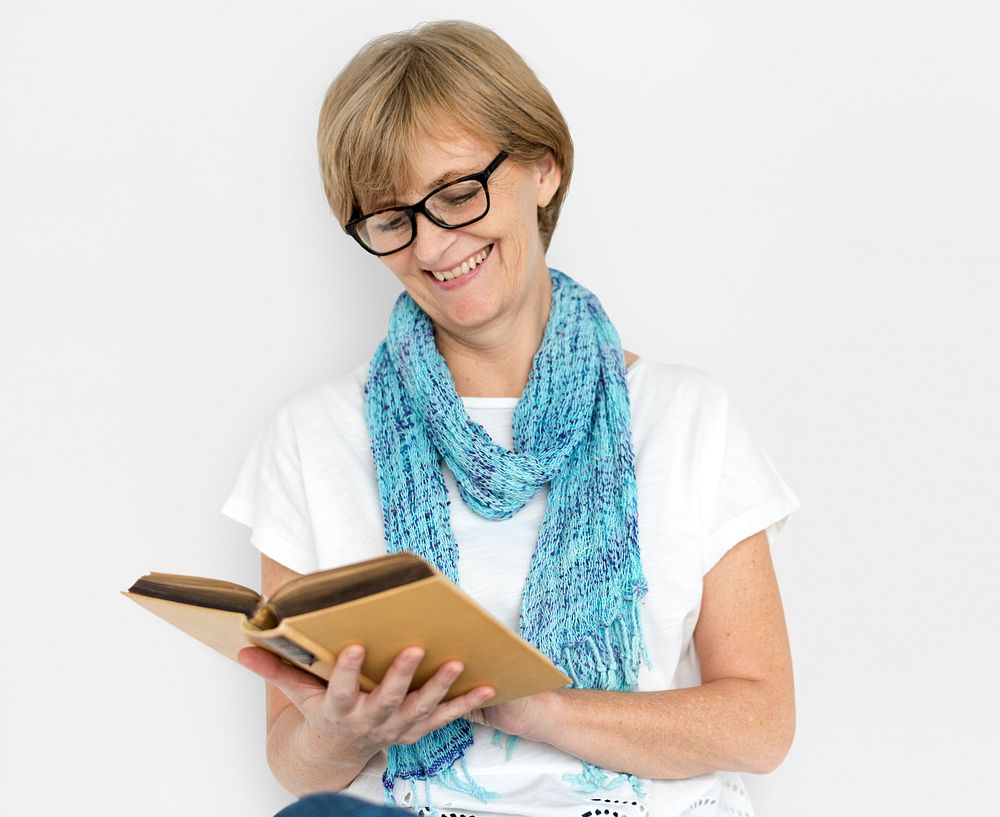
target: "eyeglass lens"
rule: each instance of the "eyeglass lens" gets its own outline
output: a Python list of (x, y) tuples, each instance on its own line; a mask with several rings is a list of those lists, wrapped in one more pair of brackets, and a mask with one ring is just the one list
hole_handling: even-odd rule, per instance
[[(487, 196), (483, 184), (477, 180), (468, 180), (458, 182), (443, 188), (426, 201), (425, 210), (443, 226), (455, 227), (464, 225), (480, 218), (487, 212)], [(356, 225), (357, 234), (366, 246), (378, 253), (388, 253), (407, 245), (412, 239), (415, 226), (405, 209), (394, 209), (375, 214)]]

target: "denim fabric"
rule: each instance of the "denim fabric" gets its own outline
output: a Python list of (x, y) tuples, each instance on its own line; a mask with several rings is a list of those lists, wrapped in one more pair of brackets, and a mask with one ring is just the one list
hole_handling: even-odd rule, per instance
[(400, 815), (413, 813), (402, 809), (374, 805), (346, 795), (331, 793), (309, 794), (278, 812), (274, 817), (396, 817)]

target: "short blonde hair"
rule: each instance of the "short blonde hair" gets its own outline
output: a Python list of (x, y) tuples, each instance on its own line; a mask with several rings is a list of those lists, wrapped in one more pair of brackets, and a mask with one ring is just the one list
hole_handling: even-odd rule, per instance
[(561, 184), (548, 205), (538, 209), (538, 227), (544, 245), (547, 249), (572, 174), (573, 146), (567, 125), (551, 96), (522, 58), (499, 36), (487, 28), (464, 21), (440, 21), (421, 25), (411, 30), (382, 36), (365, 45), (331, 83), (319, 116), (318, 145), (322, 179), (331, 210), (342, 224), (384, 202), (392, 200), (397, 191), (415, 186), (410, 159), (415, 144), (420, 138), (449, 136), (439, 131), (441, 120), (459, 127), (463, 133), (495, 145), (517, 162), (530, 164), (551, 151), (562, 172)]

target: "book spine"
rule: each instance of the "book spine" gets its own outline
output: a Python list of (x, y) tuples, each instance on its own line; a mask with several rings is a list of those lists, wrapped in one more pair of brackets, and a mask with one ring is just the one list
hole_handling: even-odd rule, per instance
[(279, 622), (277, 616), (265, 603), (261, 603), (252, 615), (248, 619), (248, 624), (252, 627), (259, 630), (268, 630), (277, 627)]

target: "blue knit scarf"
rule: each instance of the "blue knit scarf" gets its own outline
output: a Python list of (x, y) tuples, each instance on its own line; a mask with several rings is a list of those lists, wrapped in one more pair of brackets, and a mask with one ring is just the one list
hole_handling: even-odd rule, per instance
[[(506, 519), (518, 512), (544, 484), (551, 483), (547, 507), (522, 594), (519, 634), (547, 656), (581, 688), (634, 690), (640, 661), (646, 657), (638, 606), (647, 590), (637, 542), (637, 499), (625, 365), (618, 334), (595, 296), (563, 273), (551, 269), (552, 299), (548, 323), (527, 384), (513, 415), (514, 451), (496, 445), (483, 428), (469, 419), (446, 363), (437, 350), (431, 320), (405, 292), (394, 305), (387, 337), (373, 356), (365, 389), (366, 409), (388, 552), (413, 551), (457, 583), (459, 550), (451, 526), (448, 495), (441, 471), (442, 459), (454, 474), (462, 498), (474, 512), (488, 519)], [(434, 782), (485, 800), (494, 796), (471, 780), (463, 758), (474, 739), (470, 722), (460, 719), (408, 745), (391, 746), (383, 781), (389, 803), (396, 779)], [(620, 774), (609, 780), (603, 769), (585, 763), (582, 775), (566, 778), (588, 792), (632, 779)]]

